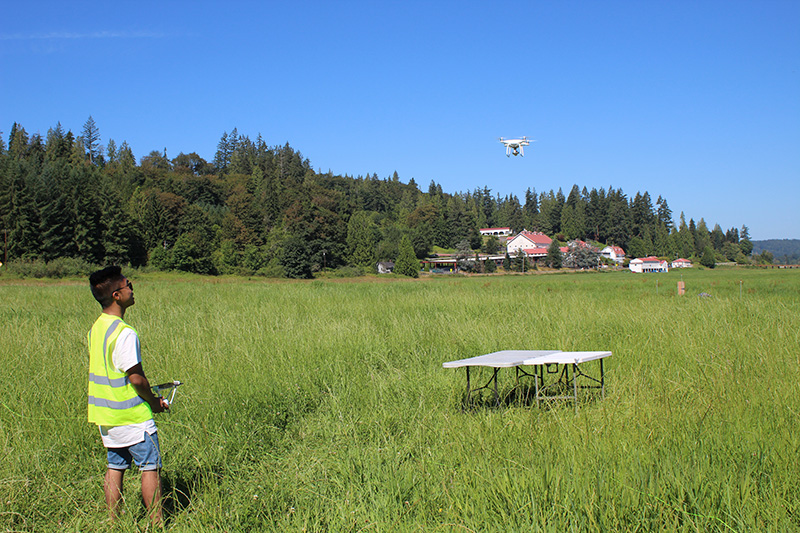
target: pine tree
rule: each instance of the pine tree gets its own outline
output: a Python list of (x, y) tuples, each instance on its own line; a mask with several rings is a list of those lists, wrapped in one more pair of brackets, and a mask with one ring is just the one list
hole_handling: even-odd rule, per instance
[(559, 245), (558, 241), (554, 239), (550, 244), (548, 248), (547, 254), (545, 260), (548, 266), (552, 268), (560, 269), (562, 266), (562, 256)]
[(374, 268), (376, 259), (375, 254), (377, 243), (376, 232), (376, 228), (368, 213), (364, 211), (359, 211), (351, 216), (348, 223), (347, 234), (347, 244), (349, 260), (351, 264), (370, 269)]
[(219, 174), (223, 175), (226, 173), (231, 157), (231, 148), (227, 132), (223, 132), (223, 133), (218, 144), (214, 159), (214, 164), (216, 169)]
[(280, 263), (284, 267), (285, 275), (290, 278), (301, 279), (309, 279), (313, 277), (309, 255), (309, 251), (303, 239), (296, 237), (290, 237), (284, 244), (283, 249), (283, 253), (280, 259)]
[(538, 228), (539, 206), (538, 198), (534, 189), (528, 188), (525, 194), (525, 203), (523, 207), (523, 212), (525, 225), (524, 227), (531, 230), (535, 230)]
[(709, 243), (704, 249), (700, 262), (704, 266), (711, 268), (715, 268), (716, 259), (714, 250)]
[(419, 276), (420, 265), (414, 253), (413, 247), (407, 235), (404, 235), (401, 240), (399, 248), (399, 254), (395, 262), (394, 268), (393, 272), (399, 274), (415, 278)]
[(58, 178), (68, 172), (65, 164), (61, 161), (56, 161), (46, 165), (42, 176), (43, 182), (37, 196), (37, 208), (40, 215), (39, 226), (42, 259), (49, 261), (61, 257), (73, 257), (77, 255), (73, 240), (73, 231), (74, 225), (71, 214), (69, 195), (62, 188)]
[(750, 240), (749, 233), (749, 228), (745, 225), (743, 225), (740, 232), (740, 240), (739, 245), (742, 251), (745, 256), (749, 256), (752, 252), (753, 248), (753, 244)]
[(93, 164), (97, 162), (98, 157), (100, 154), (100, 133), (92, 116), (90, 115), (83, 127), (82, 134), (83, 145), (89, 160)]
[(657, 208), (657, 216), (658, 222), (663, 223), (666, 227), (669, 232), (674, 228), (674, 223), (672, 217), (672, 212), (668, 205), (667, 200), (659, 196), (656, 203), (658, 207)]
[(107, 157), (109, 163), (116, 163), (118, 155), (116, 143), (113, 139), (110, 139), (108, 143), (107, 150)]
[(11, 162), (9, 171), (8, 211), (3, 213), (5, 224), (7, 230), (8, 254), (9, 259), (34, 259), (40, 255), (39, 214), (35, 203), (34, 190), (27, 182), (22, 161), (17, 160)]

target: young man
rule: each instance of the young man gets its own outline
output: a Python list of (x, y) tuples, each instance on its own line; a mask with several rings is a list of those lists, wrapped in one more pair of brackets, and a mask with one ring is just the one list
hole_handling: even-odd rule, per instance
[(159, 524), (162, 520), (160, 471), (161, 462), (157, 431), (152, 415), (168, 408), (167, 402), (154, 396), (142, 367), (139, 341), (136, 331), (123, 321), (125, 311), (134, 304), (133, 285), (121, 273), (120, 266), (111, 266), (94, 273), (89, 278), (92, 294), (102, 307), (102, 313), (92, 327), (88, 335), (90, 359), (88, 401), (88, 421), (98, 425), (103, 444), (107, 448), (108, 464), (104, 485), (105, 498), (112, 519), (117, 517), (122, 493), (124, 472), (134, 463), (141, 469), (142, 495), (152, 521)]

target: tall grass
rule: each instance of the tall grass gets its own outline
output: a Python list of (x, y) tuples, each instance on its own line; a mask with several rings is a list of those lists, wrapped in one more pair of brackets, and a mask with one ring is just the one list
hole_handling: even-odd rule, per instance
[[(800, 273), (792, 271), (693, 270), (659, 275), (607, 274), (541, 275), (377, 281), (268, 282), (237, 279), (134, 277), (137, 303), (125, 317), (141, 334), (146, 373), (155, 382), (178, 378), (187, 384), (178, 391), (173, 414), (157, 416), (164, 462), (168, 526), (177, 531), (305, 530), (309, 531), (464, 530), (574, 531), (601, 530), (755, 531), (800, 529), (797, 494), (800, 486), (797, 380), (800, 360)], [(0, 359), (6, 374), (0, 382), (0, 526), (10, 530), (106, 530), (101, 484), (106, 458), (95, 429), (84, 421), (87, 359), (84, 337), (99, 310), (83, 283), (0, 284)], [(570, 405), (555, 404), (539, 408), (517, 404), (463, 411), (464, 370), (443, 370), (440, 363), (500, 349), (613, 350), (606, 364), (606, 399), (581, 403), (577, 416)], [(146, 527), (135, 474), (126, 479), (126, 515), (115, 528), (132, 531)], [(506, 392), (513, 384), (513, 371), (500, 374), (500, 387)], [(687, 283), (687, 295), (675, 294), (679, 278)]]

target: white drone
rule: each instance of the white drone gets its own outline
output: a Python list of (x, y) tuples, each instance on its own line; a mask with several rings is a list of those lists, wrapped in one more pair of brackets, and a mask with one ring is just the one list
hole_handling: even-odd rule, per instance
[(524, 151), (523, 147), (529, 145), (531, 141), (528, 140), (524, 135), (521, 139), (505, 139), (502, 137), (499, 138), (500, 142), (504, 144), (506, 148), (506, 154), (508, 158), (513, 153), (514, 157), (520, 155), (524, 156)]

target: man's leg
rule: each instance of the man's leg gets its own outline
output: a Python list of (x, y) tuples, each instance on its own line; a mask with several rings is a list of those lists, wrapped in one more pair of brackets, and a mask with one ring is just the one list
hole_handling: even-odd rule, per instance
[(104, 488), (106, 503), (109, 511), (109, 515), (112, 520), (118, 517), (119, 504), (122, 498), (123, 486), (123, 479), (125, 470), (118, 470), (109, 468), (106, 473), (104, 483)]
[(141, 472), (141, 489), (143, 498), (148, 511), (148, 515), (154, 524), (159, 524), (162, 522), (161, 488), (160, 475), (160, 470), (156, 469), (154, 470), (149, 470)]

